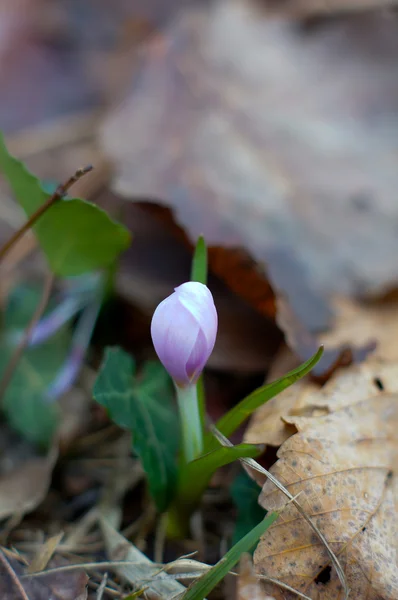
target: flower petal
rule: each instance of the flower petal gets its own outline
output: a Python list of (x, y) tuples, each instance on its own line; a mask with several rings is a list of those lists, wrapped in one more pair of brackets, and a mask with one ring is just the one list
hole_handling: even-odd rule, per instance
[(209, 356), (215, 344), (218, 324), (217, 312), (214, 303), (213, 297), (207, 286), (198, 282), (187, 282), (174, 289), (180, 301), (185, 307), (191, 313), (198, 323), (206, 338), (209, 349)]
[(151, 333), (155, 349), (162, 363), (176, 382), (180, 384), (189, 384), (190, 381), (186, 371), (186, 366), (195, 344), (200, 330), (199, 325), (192, 315), (181, 303), (177, 295), (173, 294), (161, 302), (154, 313), (151, 325)]
[(206, 337), (201, 329), (200, 330), (190, 356), (186, 364), (186, 370), (187, 376), (191, 382), (195, 381), (202, 371), (209, 357), (211, 349), (209, 353)]

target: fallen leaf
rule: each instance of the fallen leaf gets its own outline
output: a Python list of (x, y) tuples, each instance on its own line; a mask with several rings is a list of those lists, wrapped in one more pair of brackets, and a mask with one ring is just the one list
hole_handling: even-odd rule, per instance
[(335, 314), (335, 320), (332, 328), (319, 336), (319, 341), (323, 343), (328, 347), (345, 344), (354, 340), (359, 347), (371, 340), (376, 340), (375, 356), (393, 361), (398, 361), (398, 303), (395, 297), (388, 298), (384, 300), (369, 302), (362, 302), (342, 297), (337, 297), (332, 300), (332, 304)]
[[(346, 339), (345, 343), (337, 345), (328, 343), (325, 347), (323, 354), (320, 360), (311, 371), (310, 377), (321, 382), (327, 381), (334, 372), (340, 367), (344, 367), (364, 361), (368, 354), (374, 351), (377, 344), (375, 339), (368, 338), (362, 345), (358, 346), (356, 337)], [(301, 361), (307, 360), (314, 354), (321, 344), (319, 338), (308, 330), (296, 315), (292, 307), (283, 296), (279, 296), (276, 301), (278, 307), (276, 320), (285, 335), (285, 340), (289, 346), (294, 351)]]
[(254, 570), (251, 555), (247, 553), (244, 553), (241, 558), (239, 568), (239, 573), (237, 581), (237, 587), (236, 600), (274, 600), (274, 598), (265, 593)]
[[(244, 440), (249, 443), (257, 443), (253, 441), (261, 439), (263, 444), (278, 447), (295, 432), (287, 424), (282, 418), (291, 414), (297, 406), (299, 409), (302, 405), (301, 397), (304, 389), (308, 389), (315, 390), (320, 389), (318, 385), (309, 381), (308, 375), (285, 390), (261, 406), (251, 417), (247, 428), (244, 435)], [(297, 367), (299, 363), (293, 352), (285, 346), (279, 351), (269, 372), (267, 378), (268, 383), (281, 377), (291, 370)]]
[(383, 290), (398, 279), (396, 226), (398, 219), (396, 196), (398, 176), (394, 157), (398, 150), (396, 128), (398, 75), (395, 62), (398, 50), (397, 17), (393, 13), (386, 18), (382, 13), (358, 13), (353, 18), (333, 19), (307, 29), (290, 20), (260, 18), (245, 0), (222, 1), (184, 9), (163, 34), (147, 46), (129, 98), (112, 113), (103, 128), (103, 146), (116, 167), (115, 188), (129, 198), (154, 198), (172, 206), (178, 219), (194, 241), (202, 233), (210, 247), (244, 248), (261, 267), (268, 264), (271, 252), (291, 253), (301, 271), (306, 271), (310, 285), (319, 293), (365, 293)]
[(87, 596), (87, 589), (88, 577), (83, 571), (79, 570), (69, 572), (65, 572), (42, 574), (38, 577), (26, 574), (25, 566), (14, 558), (6, 554), (0, 550), (0, 595), (2, 600), (50, 600), (86, 600)]
[(51, 482), (52, 471), (57, 457), (57, 453), (53, 448), (48, 455), (41, 457), (31, 457), (9, 472), (4, 473), (0, 475), (0, 519), (15, 515), (23, 515), (33, 510), (44, 500)]
[[(272, 473), (292, 494), (300, 499), (303, 508), (324, 535), (343, 567), (352, 599), (393, 600), (398, 597), (397, 556), (397, 480), (393, 472), (397, 461), (398, 393), (397, 363), (374, 360), (340, 371), (322, 388), (309, 395), (305, 416), (291, 416), (286, 419), (298, 432), (284, 442), (278, 452), (278, 460), (271, 469)], [(254, 559), (257, 571), (266, 577), (271, 577), (316, 600), (343, 598), (340, 582), (330, 563), (328, 552), (301, 517), (293, 504), (288, 504), (277, 522), (260, 541)], [(285, 506), (285, 497), (267, 480), (260, 496), (260, 504), (269, 511)], [(265, 589), (279, 600), (297, 597), (273, 584), (266, 584)], [(312, 406), (312, 414), (308, 415), (308, 406)]]

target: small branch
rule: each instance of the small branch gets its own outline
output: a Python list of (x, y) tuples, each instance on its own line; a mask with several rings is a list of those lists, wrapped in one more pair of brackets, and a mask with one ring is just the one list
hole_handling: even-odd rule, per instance
[(12, 355), (5, 369), (2, 377), (0, 381), (0, 399), (1, 399), (11, 380), (13, 374), (25, 349), (29, 342), (32, 333), (40, 319), (48, 303), (54, 280), (54, 275), (49, 272), (44, 283), (42, 295), (34, 313), (29, 323), (24, 332), (23, 336)]
[(25, 233), (35, 225), (39, 218), (57, 202), (65, 196), (72, 185), (87, 173), (93, 169), (92, 165), (88, 165), (77, 170), (74, 175), (69, 178), (66, 182), (58, 186), (55, 192), (50, 196), (46, 202), (35, 211), (24, 225), (13, 234), (10, 238), (0, 249), (0, 263), (6, 255)]

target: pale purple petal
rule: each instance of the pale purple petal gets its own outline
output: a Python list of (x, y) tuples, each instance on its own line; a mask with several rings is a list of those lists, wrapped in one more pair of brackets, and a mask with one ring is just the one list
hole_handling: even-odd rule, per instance
[(189, 380), (186, 370), (186, 366), (199, 333), (199, 325), (189, 312), (181, 304), (176, 294), (173, 294), (161, 302), (154, 313), (151, 325), (151, 334), (155, 349), (158, 356), (162, 363), (175, 381), (181, 384), (188, 384)]
[(216, 338), (218, 322), (217, 312), (214, 303), (213, 297), (209, 289), (205, 285), (198, 282), (188, 282), (181, 285), (175, 289), (180, 301), (185, 307), (194, 317), (197, 321), (206, 338), (209, 349), (209, 357), (213, 349)]
[(186, 372), (188, 377), (191, 382), (196, 380), (202, 371), (209, 357), (207, 342), (204, 334), (202, 330), (200, 330), (195, 344), (193, 348), (190, 356), (186, 364)]
[(217, 313), (211, 293), (205, 285), (195, 282), (188, 282), (176, 288), (175, 292), (158, 305), (153, 316), (151, 327), (151, 333), (155, 349), (160, 360), (176, 382), (180, 385), (188, 385), (197, 379), (204, 367), (213, 349), (217, 331)]

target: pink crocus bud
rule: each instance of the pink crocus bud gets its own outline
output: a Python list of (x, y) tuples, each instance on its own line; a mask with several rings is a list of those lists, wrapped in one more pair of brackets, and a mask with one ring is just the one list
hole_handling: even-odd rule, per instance
[(213, 349), (216, 339), (218, 319), (212, 295), (206, 285), (198, 282), (188, 282), (177, 287), (173, 293), (159, 304), (154, 313), (151, 325), (151, 333), (154, 346), (160, 360), (178, 386), (183, 387), (195, 383), (202, 371)]

